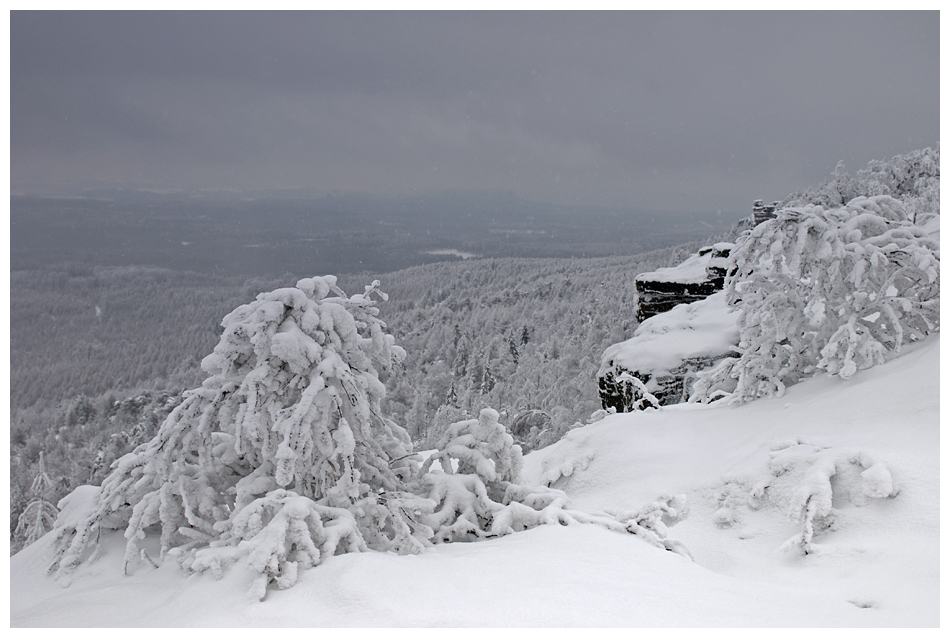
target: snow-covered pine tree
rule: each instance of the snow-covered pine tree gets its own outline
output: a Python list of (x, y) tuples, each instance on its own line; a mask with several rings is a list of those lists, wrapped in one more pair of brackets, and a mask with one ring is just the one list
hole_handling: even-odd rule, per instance
[(782, 209), (775, 219), (764, 222), (739, 239), (731, 257), (736, 272), (726, 282), (727, 301), (738, 307), (740, 332), (739, 357), (726, 359), (709, 371), (700, 372), (690, 401), (707, 401), (731, 392), (729, 402), (740, 403), (763, 396), (782, 395), (787, 386), (822, 369), (845, 379), (900, 352), (902, 346), (939, 329), (939, 244), (929, 236), (926, 229), (914, 223), (902, 202), (887, 195), (854, 198), (845, 206), (828, 210), (816, 205)]
[(243, 560), (257, 575), (251, 594), (262, 599), (270, 581), (283, 588), (294, 585), (300, 569), (316, 565), (335, 553), (373, 549), (413, 552), (422, 548), (433, 531), (415, 520), (431, 509), (431, 503), (410, 493), (406, 484), (418, 468), (407, 432), (380, 414), (379, 403), (386, 391), (377, 374), (405, 356), (376, 315), (374, 296), (386, 299), (375, 281), (364, 293), (348, 297), (337, 287), (335, 276), (301, 279), (296, 286), (263, 294), (225, 316), (219, 345), (201, 364), (209, 377), (168, 416), (155, 438), (117, 461), (110, 476), (104, 480), (96, 511), (70, 535), (64, 533), (52, 569), (68, 574), (80, 561), (85, 549), (97, 539), (100, 526), (126, 527), (126, 570), (140, 558), (151, 559), (138, 546), (150, 525), (161, 527), (161, 559), (171, 554), (188, 570), (220, 572), (231, 563)]
[(14, 533), (15, 538), (22, 541), (24, 546), (30, 545), (52, 529), (58, 512), (57, 507), (47, 500), (47, 495), (54, 491), (55, 487), (52, 481), (46, 472), (44, 454), (41, 450), (39, 454), (39, 465), (38, 472), (33, 481), (31, 488), (32, 499), (18, 519), (18, 523)]

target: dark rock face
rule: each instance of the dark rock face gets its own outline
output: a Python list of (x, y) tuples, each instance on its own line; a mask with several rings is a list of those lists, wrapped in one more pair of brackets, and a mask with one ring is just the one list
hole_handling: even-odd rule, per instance
[(710, 259), (706, 269), (707, 276), (710, 282), (717, 286), (716, 290), (722, 290), (729, 266), (728, 259), (734, 245), (730, 244), (721, 244), (712, 247), (711, 251)]
[(702, 281), (671, 281), (659, 277), (651, 278), (651, 273), (645, 273), (638, 276), (635, 282), (637, 293), (637, 303), (636, 318), (640, 323), (648, 318), (667, 311), (680, 304), (689, 303), (703, 299), (716, 292), (723, 289), (729, 254), (734, 245), (723, 243), (701, 249), (697, 255), (701, 257), (709, 255), (709, 263), (706, 269), (706, 279)]
[(778, 200), (769, 205), (765, 205), (762, 200), (756, 200), (753, 204), (753, 225), (757, 225), (769, 219), (775, 218), (777, 214), (777, 211), (781, 204)]
[(723, 278), (718, 278), (707, 282), (695, 283), (640, 281), (636, 281), (637, 299), (637, 308), (636, 317), (638, 322), (642, 322), (648, 318), (667, 311), (678, 305), (703, 299), (723, 288)]
[(656, 399), (661, 406), (686, 402), (697, 372), (712, 367), (723, 359), (734, 355), (724, 354), (720, 356), (708, 357), (703, 356), (684, 359), (680, 365), (670, 370), (644, 372), (627, 370), (611, 361), (607, 372), (598, 379), (599, 394), (604, 409), (614, 408), (618, 412), (629, 412), (637, 409), (636, 404), (642, 397), (632, 383), (623, 379), (625, 373), (639, 379)]

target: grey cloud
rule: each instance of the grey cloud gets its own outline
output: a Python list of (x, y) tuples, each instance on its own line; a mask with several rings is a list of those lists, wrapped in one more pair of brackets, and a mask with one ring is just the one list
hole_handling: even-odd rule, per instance
[(936, 12), (872, 13), (823, 12), (565, 12), (541, 13), (509, 12), (103, 13), (13, 12), (11, 20), (11, 184), (111, 179), (132, 173), (168, 186), (243, 187), (314, 187), (365, 190), (382, 194), (444, 188), (507, 189), (535, 199), (696, 210), (746, 208), (752, 197), (778, 197), (826, 178), (840, 158), (855, 170), (868, 161), (935, 144), (939, 134), (939, 26)]

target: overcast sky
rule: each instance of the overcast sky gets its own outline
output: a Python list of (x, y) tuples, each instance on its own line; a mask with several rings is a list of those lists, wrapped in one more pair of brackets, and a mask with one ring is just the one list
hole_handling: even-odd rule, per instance
[(935, 12), (881, 13), (817, 12), (345, 13), (192, 13), (13, 12), (11, 16), (11, 186), (14, 191), (101, 184), (129, 187), (230, 189), (302, 187), (392, 195), (445, 190), (509, 190), (530, 199), (658, 210), (747, 212), (754, 198), (773, 200), (826, 179), (841, 159), (852, 173), (868, 162), (936, 144), (939, 138), (939, 14)]

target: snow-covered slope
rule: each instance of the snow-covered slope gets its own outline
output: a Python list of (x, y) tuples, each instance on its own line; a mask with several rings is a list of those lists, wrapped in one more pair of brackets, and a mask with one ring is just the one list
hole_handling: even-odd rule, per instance
[[(218, 582), (208, 575), (186, 577), (172, 561), (155, 570), (141, 565), (128, 578), (121, 575), (124, 540), (119, 532), (106, 540), (99, 561), (79, 567), (69, 588), (45, 575), (49, 535), (11, 558), (11, 626), (929, 626), (939, 625), (939, 336), (934, 336), (887, 364), (861, 372), (848, 381), (823, 376), (792, 387), (783, 398), (759, 400), (739, 407), (686, 405), (613, 416), (571, 432), (563, 441), (525, 457), (525, 480), (552, 482), (571, 496), (575, 509), (634, 509), (664, 493), (686, 494), (691, 510), (688, 519), (670, 529), (669, 536), (686, 544), (695, 561), (658, 549), (632, 536), (589, 525), (542, 527), (485, 542), (437, 546), (415, 557), (373, 553), (340, 555), (307, 572), (293, 589), (269, 592), (264, 602), (250, 602), (245, 595), (251, 576), (234, 569)], [(812, 538), (804, 555), (798, 542), (785, 552), (781, 547), (803, 531), (799, 520), (787, 516), (795, 503), (814, 508), (823, 504), (830, 487), (835, 523)]]

